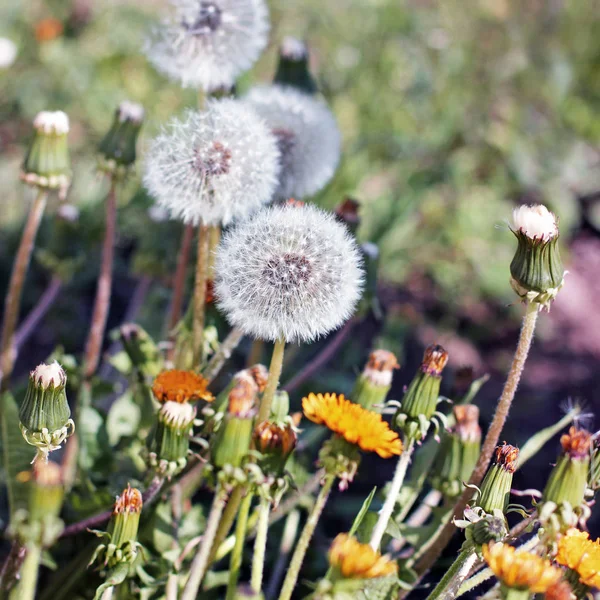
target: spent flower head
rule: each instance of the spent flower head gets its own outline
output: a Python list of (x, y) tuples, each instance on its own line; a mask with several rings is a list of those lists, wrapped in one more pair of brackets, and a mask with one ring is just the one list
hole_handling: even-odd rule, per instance
[(171, 0), (172, 12), (160, 25), (153, 28), (146, 48), (148, 57), (157, 70), (186, 87), (201, 88), (208, 92), (212, 92), (233, 87), (237, 77), (252, 66), (267, 45), (269, 28), (268, 9), (265, 0)]
[(264, 118), (276, 137), (281, 154), (281, 169), (276, 197), (280, 199), (286, 199), (290, 197), (301, 198), (313, 195), (322, 189), (333, 176), (339, 162), (341, 153), (341, 137), (334, 117), (329, 109), (322, 101), (289, 86), (272, 85), (255, 87), (245, 96), (245, 102)]
[(191, 224), (226, 225), (234, 219), (244, 218), (271, 200), (277, 184), (280, 169), (277, 142), (266, 123), (246, 104), (229, 98), (209, 101), (204, 112), (188, 110), (181, 119), (175, 117), (151, 143), (146, 157), (144, 183), (151, 195), (175, 217)]
[(300, 207), (282, 206), (266, 208), (226, 233), (217, 251), (215, 266), (215, 290), (218, 303), (232, 325), (257, 338), (274, 341), (280, 339), (290, 342), (311, 341), (337, 328), (350, 317), (361, 294), (363, 276), (358, 248), (344, 226), (338, 223), (332, 215), (310, 205)]

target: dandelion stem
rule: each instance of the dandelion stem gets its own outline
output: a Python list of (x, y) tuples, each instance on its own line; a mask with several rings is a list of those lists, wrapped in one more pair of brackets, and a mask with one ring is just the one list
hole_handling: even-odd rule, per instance
[(414, 440), (410, 437), (399, 459), (391, 486), (384, 504), (379, 514), (378, 520), (373, 530), (370, 542), (371, 547), (375, 550), (378, 550), (382, 539), (393, 513), (400, 490), (404, 481), (408, 466), (409, 465), (414, 447)]
[(461, 551), (461, 552), (430, 595), (427, 600), (449, 600), (455, 597), (456, 592), (468, 575), (470, 570), (477, 559), (477, 554), (469, 544), (469, 547)]
[(193, 344), (194, 356), (194, 365), (198, 368), (202, 367), (204, 360), (204, 337), (206, 302), (206, 296), (208, 276), (209, 236), (209, 227), (205, 225), (201, 224), (198, 230), (198, 237), (196, 275), (194, 294)]
[(297, 534), (300, 522), (300, 511), (294, 508), (288, 515), (285, 523), (280, 546), (279, 554), (274, 567), (271, 572), (270, 580), (267, 587), (266, 596), (269, 600), (275, 598), (278, 587), (283, 576), (289, 555), (293, 549)]
[(38, 578), (39, 564), (41, 556), (41, 548), (38, 544), (27, 545), (27, 553), (21, 571), (21, 580), (17, 588), (11, 594), (11, 598), (22, 600), (34, 600), (36, 595), (37, 582)]
[(243, 487), (238, 485), (238, 486), (234, 488), (230, 495), (222, 517), (218, 525), (218, 528), (212, 544), (209, 557), (209, 565), (213, 562), (221, 545), (230, 531), (241, 502), (245, 491)]
[(319, 493), (298, 541), (285, 578), (279, 598), (279, 600), (290, 600), (295, 587), (304, 558), (320, 517), (323, 511), (335, 480), (335, 476), (328, 474)]
[(235, 535), (235, 543), (230, 560), (229, 577), (226, 595), (226, 600), (234, 600), (237, 596), (237, 587), (243, 556), (243, 551), (248, 523), (249, 514), (253, 498), (253, 493), (249, 491), (242, 501), (240, 507), (238, 514)]
[(194, 600), (197, 598), (199, 589), (209, 564), (209, 556), (227, 500), (227, 495), (220, 485), (215, 493), (212, 506), (207, 520), (202, 542), (192, 562), (188, 579), (180, 600)]
[(2, 379), (2, 390), (7, 388), (14, 363), (14, 356), (13, 352), (15, 328), (17, 324), (21, 302), (23, 288), (40, 223), (45, 209), (48, 194), (46, 190), (40, 190), (31, 206), (15, 259), (5, 301), (2, 334), (0, 344), (0, 375)]
[(94, 375), (99, 363), (106, 325), (110, 306), (116, 225), (117, 202), (116, 195), (116, 180), (112, 178), (106, 202), (106, 214), (105, 233), (102, 252), (101, 266), (98, 281), (91, 325), (85, 347), (84, 376), (89, 380)]
[(209, 383), (213, 381), (219, 373), (226, 361), (230, 358), (232, 353), (238, 345), (244, 335), (242, 331), (234, 327), (229, 333), (225, 339), (221, 343), (218, 350), (211, 359), (208, 364), (203, 375), (207, 379)]
[(260, 500), (258, 522), (253, 557), (251, 577), (251, 589), (256, 595), (260, 594), (262, 587), (267, 538), (269, 522), (270, 502), (267, 498), (263, 498)]
[[(478, 486), (482, 481), (494, 450), (497, 444), (518, 386), (533, 339), (540, 304), (534, 303), (528, 303), (526, 312), (512, 364), (492, 421), (484, 441), (478, 462), (469, 481), (469, 484)], [(446, 525), (439, 537), (438, 542), (430, 548), (416, 565), (416, 571), (420, 578), (432, 567), (449, 542), (456, 529), (451, 519)], [(467, 487), (454, 507), (453, 514), (455, 518), (462, 514), (472, 494), (472, 488)]]
[(285, 340), (282, 337), (275, 342), (269, 371), (269, 377), (262, 397), (257, 419), (257, 424), (268, 420), (273, 399), (276, 391), (278, 387), (283, 365), (284, 352), (285, 348)]

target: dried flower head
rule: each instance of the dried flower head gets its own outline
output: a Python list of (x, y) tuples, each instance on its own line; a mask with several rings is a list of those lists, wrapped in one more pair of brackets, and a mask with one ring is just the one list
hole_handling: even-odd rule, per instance
[(547, 589), (545, 593), (545, 600), (572, 600), (572, 589), (570, 585), (567, 581), (563, 579), (558, 581)]
[(286, 457), (289, 456), (296, 446), (297, 440), (297, 435), (294, 429), (290, 424), (282, 425), (268, 421), (263, 421), (256, 426), (253, 433), (253, 438), (257, 449), (263, 454), (276, 453), (280, 454)]
[(562, 572), (559, 568), (552, 566), (549, 560), (528, 552), (518, 552), (515, 548), (503, 543), (485, 544), (482, 549), (484, 558), (497, 578), (507, 587), (522, 590), (526, 590), (532, 593), (544, 593), (562, 577)]
[(382, 555), (367, 544), (362, 544), (353, 537), (347, 534), (339, 534), (334, 540), (329, 551), (329, 562), (332, 567), (340, 572), (344, 578), (369, 579), (394, 575), (397, 571), (397, 564), (386, 555)]
[(512, 231), (524, 233), (529, 238), (547, 242), (558, 236), (559, 230), (556, 216), (543, 205), (523, 205), (513, 210), (512, 221)]
[(437, 344), (432, 344), (426, 348), (421, 366), (421, 371), (430, 375), (436, 376), (440, 376), (444, 369), (448, 361), (449, 355), (442, 346)]
[(559, 539), (558, 544), (558, 553), (556, 559), (558, 563), (571, 569), (577, 572), (580, 580), (583, 584), (596, 588), (600, 587), (600, 539), (593, 541), (589, 539), (589, 534), (575, 529), (569, 529), (566, 534)]
[(394, 370), (400, 367), (396, 357), (392, 352), (383, 349), (379, 349), (370, 353), (369, 358), (364, 370), (364, 376), (368, 378), (373, 384), (381, 386), (390, 386)]
[(152, 387), (152, 391), (156, 399), (160, 402), (172, 401), (180, 403), (192, 402), (200, 399), (209, 402), (214, 401), (214, 396), (207, 389), (208, 381), (200, 375), (192, 371), (174, 370), (167, 370), (159, 374), (155, 379)]
[(498, 465), (511, 474), (515, 472), (519, 455), (519, 449), (505, 442), (504, 444), (496, 447), (494, 454), (494, 463)]
[(277, 184), (280, 169), (277, 142), (267, 125), (247, 104), (231, 99), (211, 100), (204, 112), (188, 111), (182, 119), (173, 119), (151, 143), (146, 158), (144, 183), (149, 192), (175, 217), (187, 223), (214, 225), (226, 225), (236, 218), (244, 218), (271, 200)]
[(589, 458), (593, 442), (593, 437), (591, 433), (583, 429), (578, 429), (575, 426), (571, 426), (568, 433), (561, 435), (560, 442), (564, 452), (572, 459), (580, 459), (578, 460)]
[(402, 453), (402, 443), (396, 432), (392, 431), (379, 414), (365, 409), (359, 405), (347, 400), (343, 395), (329, 394), (312, 394), (302, 399), (302, 405), (305, 416), (310, 420), (318, 424), (323, 424), (350, 443), (356, 445), (365, 451), (377, 453), (381, 458), (388, 458)]
[(456, 422), (452, 429), (453, 432), (457, 433), (462, 441), (477, 441), (481, 439), (481, 429), (479, 425), (479, 409), (476, 405), (470, 404), (464, 405), (457, 405), (453, 407), (453, 412)]
[(253, 88), (245, 98), (245, 102), (254, 108), (265, 120), (276, 136), (281, 154), (281, 169), (279, 186), (275, 196), (286, 200), (289, 196), (300, 198), (313, 195), (324, 187), (333, 176), (340, 160), (341, 148), (341, 138), (334, 116), (322, 101), (288, 86), (271, 85)]
[(363, 280), (360, 255), (356, 245), (344, 226), (338, 223), (333, 216), (313, 206), (306, 205), (302, 207), (277, 206), (264, 210), (226, 233), (217, 251), (215, 290), (219, 305), (232, 325), (255, 337), (274, 341), (282, 338), (289, 342), (310, 341), (338, 327), (350, 317), (360, 296)]
[(268, 369), (264, 365), (260, 364), (256, 364), (248, 368), (247, 370), (254, 381), (258, 387), (258, 391), (262, 393), (266, 387), (268, 380)]
[(140, 513), (142, 509), (143, 503), (142, 494), (137, 488), (133, 488), (128, 484), (127, 488), (123, 490), (122, 494), (116, 497), (116, 499), (113, 510), (113, 515), (129, 513)]
[(255, 382), (249, 377), (238, 377), (228, 396), (228, 413), (236, 417), (243, 418), (250, 418), (254, 416), (256, 412), (256, 408), (258, 388)]
[(171, 0), (172, 13), (162, 24), (154, 28), (147, 45), (148, 58), (158, 70), (170, 78), (180, 82), (184, 86), (201, 88), (208, 92), (231, 88), (238, 76), (251, 67), (267, 45), (269, 26), (267, 4), (262, 0)]

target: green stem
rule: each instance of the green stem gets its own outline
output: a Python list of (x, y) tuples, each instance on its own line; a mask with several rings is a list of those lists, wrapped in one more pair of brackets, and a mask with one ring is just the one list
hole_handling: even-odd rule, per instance
[(23, 288), (30, 262), (37, 234), (45, 208), (48, 194), (46, 190), (39, 191), (30, 209), (13, 265), (11, 276), (5, 300), (2, 333), (0, 343), (0, 376), (2, 380), (2, 391), (7, 389), (14, 362), (14, 337), (21, 304)]
[(414, 441), (411, 437), (405, 447), (402, 454), (399, 459), (391, 486), (384, 504), (379, 514), (378, 520), (373, 530), (370, 542), (371, 547), (375, 550), (378, 550), (382, 539), (393, 513), (400, 490), (404, 481), (408, 466), (410, 462), (414, 446)]
[(209, 250), (209, 243), (210, 235), (208, 226), (201, 224), (198, 229), (198, 237), (196, 275), (194, 291), (193, 339), (193, 363), (195, 368), (201, 368), (204, 361), (204, 336), (206, 305), (206, 296), (208, 276)]
[(268, 499), (262, 498), (260, 503), (257, 530), (253, 556), (251, 579), (251, 587), (253, 592), (258, 595), (262, 591), (262, 586), (266, 548), (268, 529), (269, 524), (270, 502)]
[(226, 538), (233, 524), (245, 491), (243, 487), (238, 485), (238, 486), (234, 488), (230, 495), (213, 541), (209, 557), (209, 566), (215, 559), (219, 548)]
[(463, 582), (458, 591), (456, 597), (457, 598), (471, 591), (489, 579), (494, 576), (493, 570), (486, 568), (481, 571), (467, 580)]
[(234, 328), (229, 333), (225, 339), (221, 343), (218, 350), (210, 360), (203, 374), (209, 383), (213, 381), (219, 373), (225, 363), (230, 357), (232, 353), (238, 345), (244, 334), (240, 329)]
[(226, 600), (235, 600), (237, 593), (237, 587), (243, 556), (243, 551), (248, 523), (248, 519), (253, 497), (253, 493), (249, 491), (241, 503), (237, 519), (235, 535), (235, 542), (230, 561), (229, 578), (226, 596)]
[(263, 393), (256, 423), (260, 423), (269, 419), (272, 402), (279, 383), (282, 370), (285, 346), (285, 340), (282, 337), (275, 342), (270, 366), (267, 384)]
[(41, 554), (41, 547), (37, 544), (27, 546), (27, 554), (21, 570), (21, 581), (17, 588), (11, 593), (11, 597), (20, 600), (34, 600), (36, 595), (37, 582), (38, 578), (39, 565)]
[(290, 600), (295, 587), (304, 558), (320, 517), (323, 511), (335, 480), (335, 475), (328, 474), (318, 495), (312, 510), (309, 516), (298, 541), (285, 578), (279, 598), (279, 600)]
[(456, 591), (468, 575), (470, 570), (477, 559), (477, 555), (471, 546), (461, 552), (431, 594), (429, 595), (427, 600), (447, 600), (454, 598)]
[(219, 486), (215, 492), (212, 506), (207, 521), (203, 539), (193, 560), (190, 569), (190, 573), (180, 600), (194, 600), (197, 598), (199, 589), (203, 578), (209, 565), (209, 557), (212, 546), (227, 500), (227, 496), (223, 489)]

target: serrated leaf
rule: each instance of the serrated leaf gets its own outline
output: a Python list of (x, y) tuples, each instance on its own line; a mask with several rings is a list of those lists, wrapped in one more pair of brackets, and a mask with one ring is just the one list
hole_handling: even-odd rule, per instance
[(106, 425), (110, 447), (116, 446), (122, 437), (132, 436), (137, 432), (141, 419), (141, 409), (134, 400), (132, 391), (128, 391), (118, 398), (112, 405), (107, 416)]

